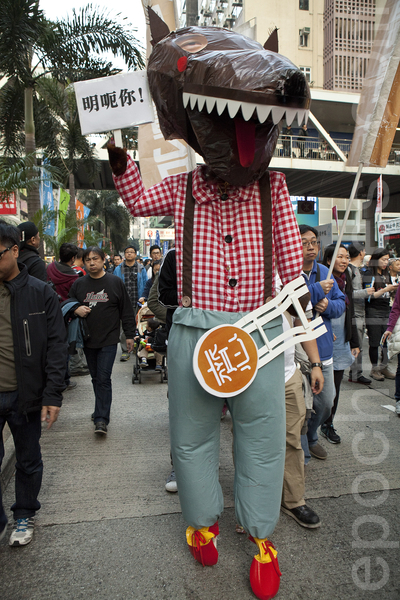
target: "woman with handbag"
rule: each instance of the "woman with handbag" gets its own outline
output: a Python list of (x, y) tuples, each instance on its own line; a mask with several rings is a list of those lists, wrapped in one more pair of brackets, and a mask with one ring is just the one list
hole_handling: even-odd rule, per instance
[(395, 298), (390, 314), (386, 330), (383, 335), (381, 342), (382, 346), (388, 345), (388, 355), (389, 359), (397, 354), (398, 360), (398, 364), (395, 379), (395, 390), (396, 412), (400, 418), (400, 288), (397, 288), (397, 292)]
[(398, 290), (398, 284), (391, 284), (388, 270), (389, 254), (388, 250), (382, 248), (378, 248), (372, 253), (368, 268), (363, 275), (363, 284), (365, 288), (374, 287), (375, 291), (366, 301), (366, 324), (369, 340), (369, 355), (372, 366), (371, 377), (378, 381), (384, 381), (385, 377), (392, 380), (396, 377), (390, 371), (387, 365), (388, 361), (387, 352), (387, 348), (382, 346), (382, 351), (381, 364), (378, 365), (379, 359), (378, 354), (382, 336), (385, 332), (390, 312), (390, 292)]

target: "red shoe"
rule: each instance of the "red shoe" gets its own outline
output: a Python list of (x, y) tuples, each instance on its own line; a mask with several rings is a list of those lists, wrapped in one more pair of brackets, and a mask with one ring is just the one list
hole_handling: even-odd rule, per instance
[(200, 528), (202, 529), (197, 530), (190, 526), (186, 529), (186, 538), (190, 551), (194, 558), (204, 566), (211, 566), (216, 564), (218, 560), (218, 552), (216, 547), (217, 537), (219, 534), (219, 526), (217, 521), (213, 526)]
[(250, 540), (257, 544), (259, 550), (259, 554), (255, 555), (250, 570), (250, 581), (253, 592), (260, 600), (270, 600), (275, 597), (279, 589), (281, 573), (277, 558), (277, 552), (271, 542), (267, 539), (260, 539), (249, 536)]

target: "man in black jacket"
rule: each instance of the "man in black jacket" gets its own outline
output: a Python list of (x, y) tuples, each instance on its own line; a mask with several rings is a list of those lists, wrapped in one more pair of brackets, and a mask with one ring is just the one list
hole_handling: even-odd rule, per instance
[[(26, 266), (17, 263), (20, 236), (17, 228), (0, 221), (0, 334), (1, 338), (0, 355), (0, 466), (4, 456), (4, 446), (2, 440), (2, 431), (7, 421), (13, 436), (16, 451), (15, 502), (11, 508), (14, 514), (14, 525), (9, 542), (11, 546), (27, 545), (32, 539), (35, 513), (40, 507), (38, 496), (41, 485), (43, 466), (40, 449), (41, 421), (46, 421), (49, 429), (56, 420), (61, 407), (67, 351), (65, 329), (57, 295), (47, 284), (29, 275)], [(5, 535), (7, 523), (0, 490), (0, 538)]]
[(38, 229), (34, 223), (26, 220), (17, 226), (20, 232), (20, 241), (18, 262), (25, 264), (30, 275), (46, 282), (47, 281), (46, 264), (40, 256), (38, 251), (41, 241)]

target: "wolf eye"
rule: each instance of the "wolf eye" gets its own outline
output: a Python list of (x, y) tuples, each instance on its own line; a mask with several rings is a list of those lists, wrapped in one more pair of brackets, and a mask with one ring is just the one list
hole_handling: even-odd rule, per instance
[(183, 50), (190, 53), (194, 53), (198, 52), (203, 49), (208, 45), (208, 40), (204, 35), (200, 34), (187, 34), (175, 40), (175, 43)]

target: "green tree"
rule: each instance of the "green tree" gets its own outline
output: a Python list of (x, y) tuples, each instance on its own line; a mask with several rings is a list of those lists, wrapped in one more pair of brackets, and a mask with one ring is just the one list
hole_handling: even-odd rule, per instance
[(86, 219), (77, 221), (76, 216), (68, 211), (65, 215), (65, 224), (64, 228), (60, 229), (55, 236), (46, 233), (49, 224), (59, 217), (61, 211), (55, 210), (49, 210), (46, 206), (37, 212), (33, 217), (33, 221), (37, 226), (47, 254), (55, 256), (57, 261), (59, 258), (59, 249), (62, 244), (67, 242), (77, 244), (78, 233), (83, 225), (84, 229), (84, 242), (86, 246), (97, 245), (104, 240), (104, 235), (92, 227), (99, 220), (90, 216)]
[[(124, 59), (129, 69), (143, 68), (144, 64), (139, 43), (132, 33), (132, 28), (89, 4), (78, 12), (73, 11), (72, 17), (53, 22), (45, 18), (44, 13), (39, 8), (39, 0), (0, 0), (0, 75), (8, 77), (8, 82), (2, 89), (0, 99), (0, 130), (2, 134), (1, 145), (5, 152), (12, 155), (19, 155), (23, 143), (26, 155), (30, 157), (32, 170), (36, 164), (35, 154), (38, 141), (35, 128), (35, 120), (45, 109), (41, 106), (37, 93), (38, 82), (43, 78), (50, 75), (64, 84), (74, 81), (108, 75), (114, 72), (112, 65), (102, 58), (104, 51)], [(39, 192), (37, 186), (28, 192), (28, 213), (31, 219), (40, 207)]]
[(5, 157), (0, 157), (0, 201), (5, 201), (14, 192), (19, 189), (24, 189), (29, 190), (38, 185), (44, 179), (50, 179), (53, 184), (59, 185), (61, 173), (57, 167), (49, 165), (47, 171), (48, 175), (43, 177), (42, 169), (37, 166), (32, 167), (32, 157), (30, 155), (17, 159), (12, 159)]
[(86, 136), (82, 135), (74, 90), (72, 86), (65, 86), (52, 78), (44, 78), (38, 82), (37, 89), (40, 101), (45, 103), (48, 112), (47, 125), (43, 131), (42, 137), (42, 144), (46, 149), (46, 154), (52, 164), (58, 166), (63, 174), (63, 185), (69, 189), (70, 199), (70, 207), (75, 208), (75, 177), (81, 164), (88, 174), (89, 180), (94, 181), (95, 176), (99, 169), (99, 165), (94, 148)]
[(126, 207), (119, 203), (119, 194), (114, 190), (104, 190), (100, 191), (90, 190), (82, 190), (78, 192), (78, 199), (91, 210), (91, 217), (97, 217), (97, 222), (93, 223), (93, 228), (102, 233), (110, 240), (113, 251), (119, 252), (126, 247), (129, 236), (130, 225), (132, 218)]

